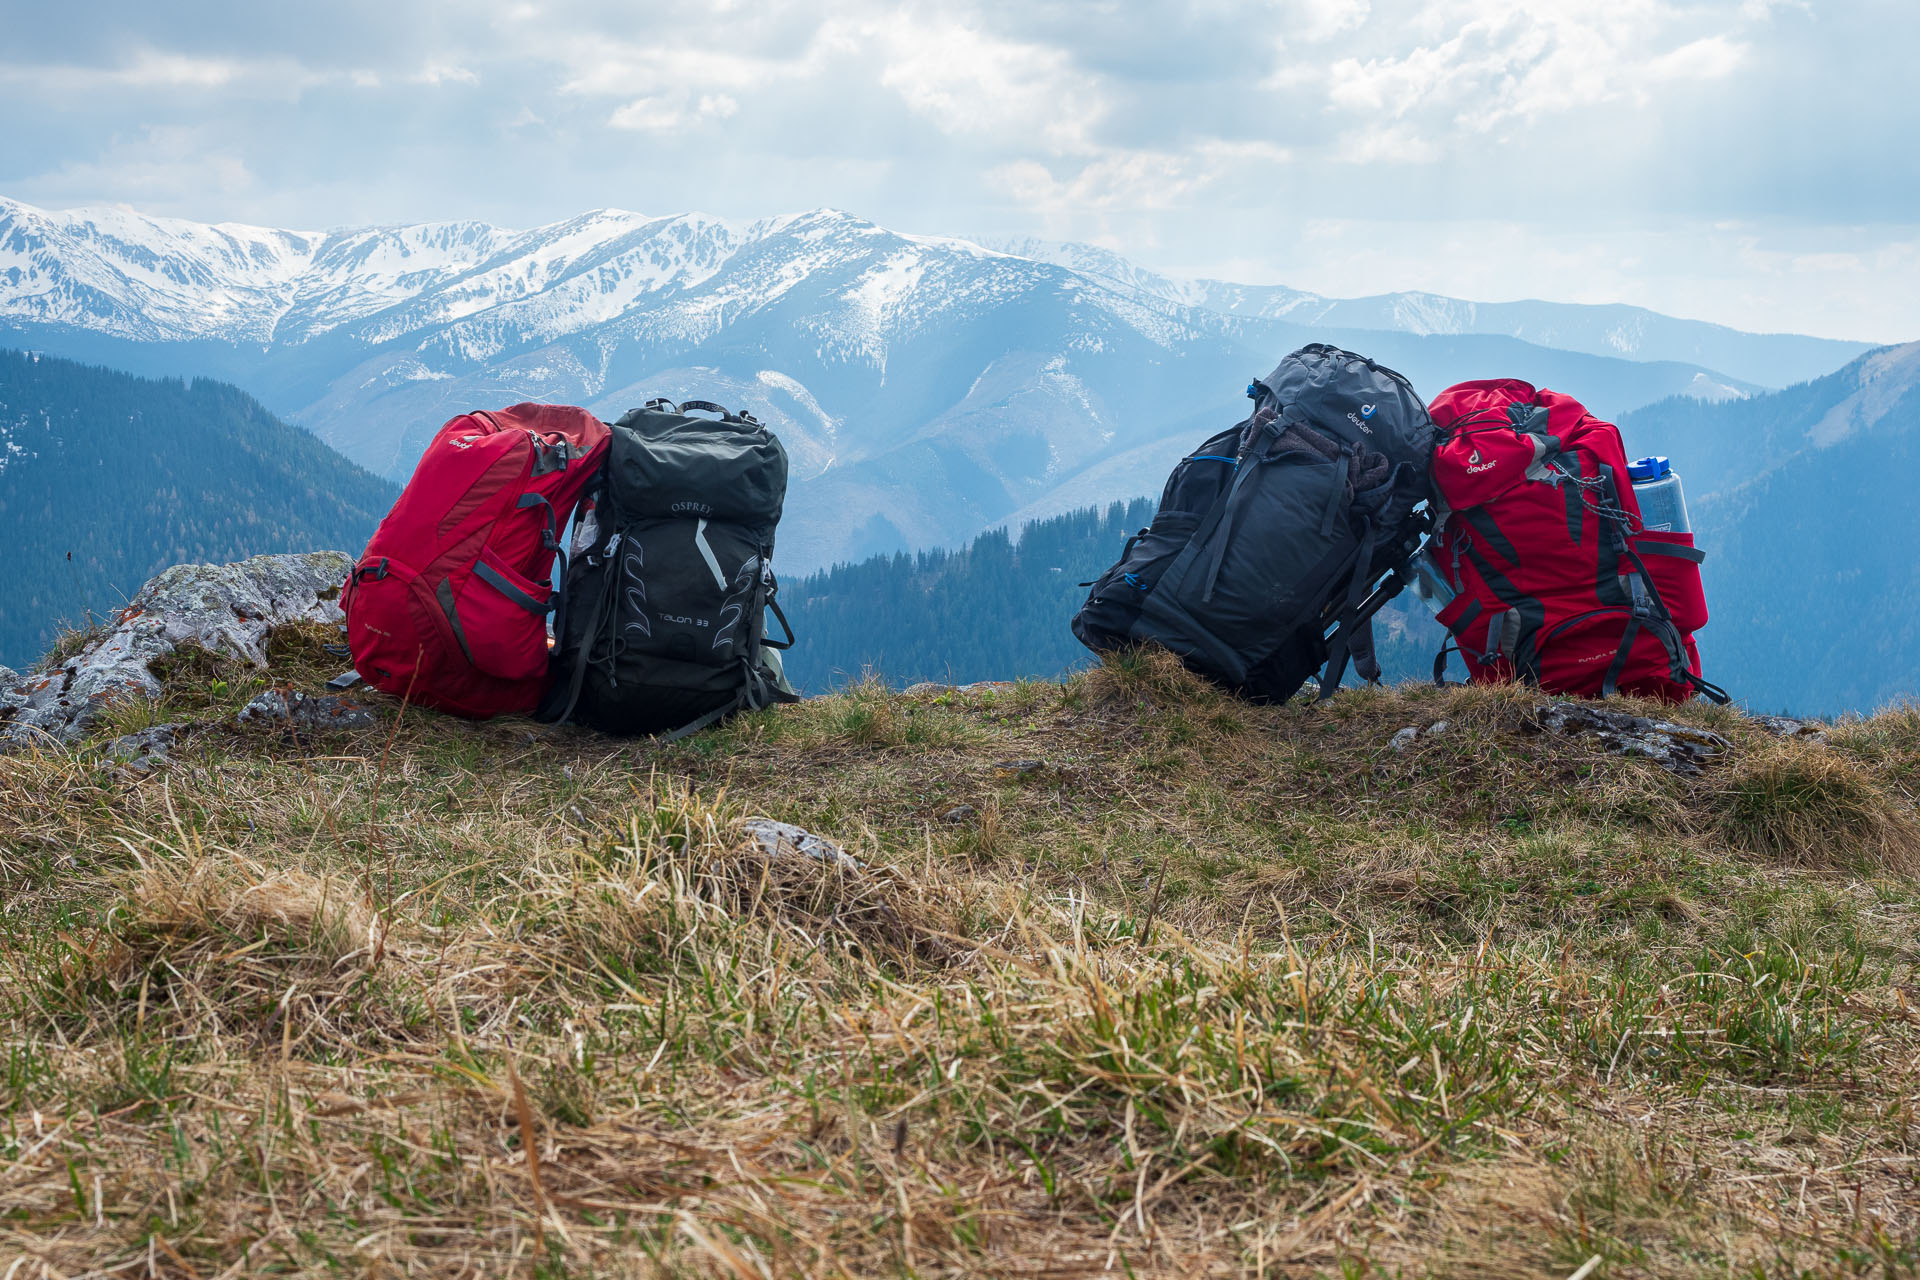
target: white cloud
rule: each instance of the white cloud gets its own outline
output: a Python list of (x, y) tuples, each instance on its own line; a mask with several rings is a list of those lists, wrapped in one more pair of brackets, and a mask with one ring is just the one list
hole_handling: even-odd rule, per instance
[(0, 64), (0, 84), (15, 84), (54, 96), (84, 95), (120, 91), (163, 91), (167, 90), (244, 91), (270, 90), (277, 96), (289, 96), (337, 78), (334, 74), (312, 70), (292, 59), (279, 56), (251, 59), (198, 56), (146, 49), (115, 65)]
[(1319, 43), (1364, 26), (1371, 13), (1370, 0), (1301, 0), (1293, 33), (1310, 43)]
[[(472, 216), (525, 226), (602, 204), (667, 209), (655, 177), (666, 158), (692, 201), (739, 218), (835, 204), (906, 230), (1092, 236), (1168, 270), (1228, 271), (1340, 292), (1410, 287), (1498, 296), (1537, 291), (1619, 296), (1698, 313), (1738, 297), (1746, 324), (1920, 333), (1920, 301), (1875, 304), (1869, 294), (1906, 290), (1920, 181), (1911, 141), (1920, 107), (1905, 91), (1907, 51), (1920, 44), (1920, 6), (1896, 1), (1814, 6), (1806, 0), (1134, 0), (1104, 7), (1018, 0), (648, 0), (469, 0), (456, 20), (431, 0), (342, 0), (329, 23), (271, 5), (224, 23), (212, 0), (199, 23), (150, 7), (16, 6), (0, 56), (0, 110), (17, 123), (0, 158), (0, 191), (48, 204), (126, 201), (186, 216), (317, 224)], [(1314, 219), (1373, 216), (1367, 244), (1303, 239)], [(523, 174), (518, 184), (473, 184), (475, 172)], [(1826, 277), (1844, 309), (1806, 283)], [(1901, 307), (1914, 324), (1882, 326)]]
[(560, 67), (562, 76), (559, 93), (609, 97), (632, 95), (637, 89), (660, 85), (698, 85), (740, 91), (805, 74), (803, 58), (771, 59), (715, 48), (657, 43), (634, 44), (571, 36), (543, 53)]
[(1648, 80), (1672, 80), (1695, 81), (1722, 79), (1734, 73), (1741, 65), (1749, 51), (1746, 45), (1730, 40), (1721, 34), (1700, 39), (1652, 59), (1646, 66)]
[[(1722, 30), (1699, 36), (1700, 17), (1668, 0), (1561, 0), (1550, 6), (1515, 0), (1433, 0), (1405, 20), (1424, 42), (1397, 51), (1336, 59), (1325, 71), (1325, 100), (1335, 115), (1355, 121), (1342, 138), (1348, 162), (1433, 163), (1449, 159), (1472, 135), (1499, 135), (1545, 127), (1557, 117), (1594, 117), (1622, 106), (1646, 108), (1674, 88), (1731, 77), (1745, 64), (1749, 46)], [(1302, 79), (1302, 63), (1285, 67), (1294, 84)]]
[(112, 191), (118, 196), (114, 202), (136, 205), (144, 212), (159, 212), (209, 198), (234, 204), (252, 195), (258, 181), (243, 157), (211, 143), (206, 129), (180, 126), (147, 126), (134, 135), (116, 140), (95, 159), (73, 162), (29, 180), (28, 189), (39, 203), (82, 203), (96, 198), (99, 191)]
[(856, 26), (859, 38), (880, 53), (879, 84), (897, 93), (908, 108), (950, 135), (1006, 139), (1016, 137), (1038, 141), (1057, 154), (1087, 149), (1089, 131), (1106, 110), (1096, 78), (1075, 69), (1067, 50), (1001, 38), (973, 26), (950, 21), (924, 21), (910, 11), (896, 11)]
[(612, 127), (625, 130), (661, 134), (678, 133), (707, 121), (728, 119), (738, 112), (739, 103), (727, 94), (706, 94), (690, 106), (667, 97), (644, 97), (636, 99), (616, 109), (606, 121)]
[(659, 98), (643, 97), (632, 101), (616, 109), (608, 119), (608, 124), (615, 128), (646, 132), (673, 132), (682, 127), (686, 117), (679, 109)]
[(1063, 175), (1034, 160), (1021, 160), (1000, 167), (988, 174), (989, 181), (1024, 207), (1058, 216), (1080, 210), (1108, 213), (1117, 210), (1166, 210), (1180, 206), (1231, 174), (1244, 174), (1251, 169), (1270, 171), (1291, 159), (1287, 149), (1263, 142), (1230, 143), (1215, 140), (1181, 153), (1144, 150), (1109, 149), (1088, 160), (1073, 160), (1062, 165)]
[(431, 86), (452, 83), (477, 85), (481, 82), (477, 73), (465, 67), (447, 63), (434, 62), (427, 65), (410, 77), (411, 82)]

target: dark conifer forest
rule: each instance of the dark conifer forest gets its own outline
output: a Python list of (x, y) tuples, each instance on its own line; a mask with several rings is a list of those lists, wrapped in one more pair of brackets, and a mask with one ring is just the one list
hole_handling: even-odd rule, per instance
[(0, 663), (23, 667), (43, 654), (60, 630), (112, 612), (154, 573), (181, 562), (227, 562), (255, 554), (337, 548), (356, 554), (398, 494), (395, 486), (351, 463), (309, 433), (281, 422), (237, 387), (210, 381), (153, 380), (34, 354), (0, 350), (0, 526), (9, 532), (0, 579)]
[(1116, 560), (1127, 536), (1151, 520), (1156, 504), (1142, 498), (1101, 509), (1089, 508), (1026, 525), (1017, 542), (1005, 529), (991, 530), (961, 549), (899, 553), (844, 565), (782, 585), (780, 599), (800, 641), (787, 656), (789, 676), (804, 691), (819, 692), (871, 672), (896, 685), (925, 680), (957, 682), (1053, 676), (1091, 659), (1068, 628), (1087, 591), (1077, 584), (1095, 577)]
[[(1128, 536), (1149, 523), (1157, 506), (1151, 498), (1138, 498), (1101, 509), (1088, 508), (1026, 525), (1016, 541), (1005, 529), (990, 530), (964, 548), (875, 557), (782, 584), (780, 599), (799, 640), (786, 657), (789, 676), (802, 691), (816, 694), (871, 673), (896, 686), (922, 681), (964, 682), (1052, 677), (1094, 660), (1070, 632), (1070, 620), (1088, 595), (1081, 583), (1095, 578), (1117, 560)], [(1406, 596), (1384, 611), (1376, 625), (1378, 651), (1389, 680), (1427, 674), (1441, 634), (1419, 605)]]

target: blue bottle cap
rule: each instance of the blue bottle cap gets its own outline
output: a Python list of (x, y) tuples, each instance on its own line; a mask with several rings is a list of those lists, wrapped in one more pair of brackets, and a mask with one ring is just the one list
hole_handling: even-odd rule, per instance
[(1671, 470), (1667, 456), (1649, 456), (1631, 461), (1628, 466), (1630, 481), (1637, 482), (1659, 479), (1669, 474)]

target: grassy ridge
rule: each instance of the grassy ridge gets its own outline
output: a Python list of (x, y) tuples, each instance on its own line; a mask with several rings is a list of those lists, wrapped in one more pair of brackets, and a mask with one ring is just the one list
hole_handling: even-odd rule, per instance
[[(114, 728), (183, 716), (203, 723), (161, 775), (128, 779), (82, 753), (0, 758), (0, 1247), (66, 1275), (113, 1267), (203, 1277), (241, 1271), (724, 1275), (1175, 1274), (1565, 1276), (1597, 1256), (1591, 1275), (1908, 1275), (1920, 1264), (1914, 879), (1920, 716), (1900, 710), (1835, 728), (1825, 746), (1774, 740), (1730, 712), (1691, 706), (1678, 714), (1733, 740), (1730, 759), (1694, 780), (1538, 730), (1524, 689), (1356, 691), (1325, 707), (1247, 708), (1150, 659), (1047, 683), (895, 693), (874, 685), (751, 716), (672, 747), (506, 722), (475, 726), (388, 704), (384, 729), (312, 740), (225, 725), (262, 677), (192, 658), (171, 669), (167, 703), (122, 711)], [(740, 832), (759, 813), (841, 839), (866, 869), (767, 853)], [(316, 631), (278, 637), (275, 678), (313, 689), (329, 668)], [(1393, 732), (1449, 722), (1396, 753)]]

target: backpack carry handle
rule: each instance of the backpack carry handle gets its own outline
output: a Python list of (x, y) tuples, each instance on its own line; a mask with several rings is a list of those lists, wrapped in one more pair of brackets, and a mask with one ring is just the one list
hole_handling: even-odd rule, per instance
[(704, 400), (691, 400), (680, 403), (679, 410), (683, 415), (696, 411), (711, 412), (719, 415), (722, 421), (733, 423), (756, 426), (762, 425), (750, 413), (742, 412), (736, 413), (717, 403)]
[(669, 413), (682, 416), (690, 416), (696, 412), (709, 412), (719, 415), (720, 421), (757, 427), (763, 425), (749, 412), (735, 412), (717, 403), (705, 400), (690, 400), (677, 403), (662, 397), (657, 397), (646, 402), (643, 407), (644, 411)]

